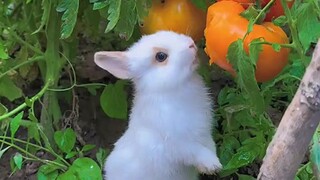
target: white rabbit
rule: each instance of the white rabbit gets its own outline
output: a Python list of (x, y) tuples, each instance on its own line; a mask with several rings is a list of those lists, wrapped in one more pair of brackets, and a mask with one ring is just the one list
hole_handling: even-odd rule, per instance
[(198, 180), (198, 172), (211, 174), (222, 168), (216, 153), (215, 143), (212, 138), (211, 131), (213, 119), (212, 104), (205, 86), (201, 78), (196, 72), (198, 63), (196, 46), (191, 38), (187, 36), (168, 31), (160, 31), (154, 34), (144, 36), (125, 52), (113, 51), (114, 52), (103, 51), (95, 53), (94, 59), (96, 64), (121, 79), (131, 79), (135, 87), (135, 94), (128, 128), (121, 138), (115, 144), (114, 149), (108, 157), (104, 168), (106, 180)]

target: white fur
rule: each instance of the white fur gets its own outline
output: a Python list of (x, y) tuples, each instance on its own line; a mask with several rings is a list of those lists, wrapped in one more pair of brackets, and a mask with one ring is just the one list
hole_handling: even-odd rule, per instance
[[(119, 140), (115, 143), (115, 147), (107, 159), (105, 166), (105, 179), (111, 180), (198, 180), (198, 171), (205, 173), (211, 174), (220, 169), (221, 165), (216, 154), (215, 144), (212, 138), (211, 131), (213, 119), (212, 104), (204, 84), (200, 76), (195, 72), (196, 66), (192, 63), (196, 55), (196, 50), (188, 47), (193, 43), (191, 38), (183, 35), (165, 31), (161, 31), (152, 35), (145, 36), (132, 46), (128, 51), (124, 52), (128, 63), (128, 71), (135, 86), (135, 90), (133, 106), (130, 116), (129, 126), (127, 130)], [(153, 47), (168, 49), (168, 61), (166, 65), (156, 65), (151, 61), (154, 61)]]

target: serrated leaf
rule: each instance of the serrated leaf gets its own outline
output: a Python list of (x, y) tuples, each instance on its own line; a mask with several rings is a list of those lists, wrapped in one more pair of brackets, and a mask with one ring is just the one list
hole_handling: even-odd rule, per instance
[(59, 175), (57, 179), (58, 180), (73, 180), (71, 179), (78, 180), (85, 180), (89, 179), (102, 180), (102, 175), (100, 167), (99, 167), (95, 161), (89, 158), (85, 157), (84, 158), (80, 158), (76, 159), (70, 167), (66, 172)]
[(125, 82), (126, 81), (118, 80), (114, 85), (110, 84), (106, 86), (100, 97), (100, 104), (104, 112), (109, 116), (113, 118), (124, 119), (122, 120), (127, 119), (127, 92), (124, 90)]
[(136, 9), (139, 23), (143, 23), (143, 19), (147, 16), (150, 8), (151, 8), (152, 4), (152, 0), (136, 0)]
[(207, 0), (191, 0), (191, 1), (196, 7), (200, 9), (205, 10), (207, 9)]
[(3, 115), (8, 112), (8, 110), (4, 105), (0, 103), (0, 116)]
[(16, 133), (20, 126), (20, 123), (22, 119), (23, 115), (23, 111), (21, 112), (14, 117), (10, 122), (10, 127), (11, 137), (14, 137), (15, 133)]
[(136, 1), (130, 1), (122, 0), (120, 11), (120, 17), (121, 17), (118, 22), (114, 29), (115, 31), (119, 33), (120, 38), (127, 40), (129, 40), (133, 34), (134, 28), (137, 22)]
[(281, 48), (281, 46), (279, 44), (275, 43), (274, 44), (273, 42), (272, 47), (276, 52), (280, 52)]
[(299, 38), (305, 52), (309, 49), (311, 42), (316, 42), (320, 36), (320, 21), (318, 15), (317, 10), (314, 6), (314, 3), (308, 2), (304, 3), (301, 3), (297, 9), (296, 10), (296, 18), (297, 18), (296, 22), (298, 33)]
[(15, 165), (19, 168), (17, 169), (21, 169), (22, 165), (22, 161), (23, 159), (21, 154), (20, 153), (16, 153), (14, 157), (13, 158)]
[(108, 1), (104, 1), (100, 2), (95, 2), (93, 6), (93, 10), (99, 10), (104, 8), (108, 5)]
[(111, 31), (117, 24), (120, 18), (120, 14), (121, 6), (123, 0), (109, 0), (108, 3), (109, 4), (108, 11), (108, 15), (107, 20), (109, 21), (107, 26), (105, 30), (105, 33), (107, 33)]
[(0, 79), (0, 97), (5, 97), (10, 101), (12, 101), (16, 99), (21, 97), (23, 94), (20, 88), (17, 87), (14, 83), (8, 76), (5, 76)]
[(255, 79), (255, 73), (254, 66), (250, 60), (250, 59), (244, 50), (243, 43), (243, 41), (239, 39), (240, 40), (234, 41), (236, 42), (231, 43), (228, 49), (227, 57), (230, 62), (234, 68), (237, 72), (237, 76), (236, 79), (237, 83), (245, 93), (248, 97), (249, 103), (250, 101), (251, 106), (257, 114), (261, 114), (264, 110), (264, 100), (260, 92), (260, 90), (257, 83)]
[(64, 12), (62, 16), (62, 26), (60, 39), (65, 39), (69, 37), (72, 33), (75, 26), (77, 20), (77, 16), (79, 7), (79, 0), (65, 0), (61, 1), (56, 9), (59, 12)]
[(56, 131), (54, 134), (54, 139), (60, 150), (61, 150), (65, 153), (69, 153), (74, 147), (76, 140), (76, 135), (74, 131), (70, 128), (68, 128), (62, 131)]
[(89, 151), (95, 148), (97, 146), (92, 144), (88, 144), (84, 146), (81, 151), (84, 152)]
[(98, 152), (96, 154), (96, 158), (98, 162), (100, 165), (100, 167), (103, 167), (106, 159), (109, 153), (110, 152), (104, 149), (100, 148), (99, 148)]
[(5, 47), (0, 40), (0, 60), (4, 60), (9, 58), (8, 53), (7, 55), (7, 51)]

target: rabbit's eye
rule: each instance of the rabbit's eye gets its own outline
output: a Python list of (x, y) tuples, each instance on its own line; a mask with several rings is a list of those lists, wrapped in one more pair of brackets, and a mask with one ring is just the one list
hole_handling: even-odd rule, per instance
[(156, 61), (161, 62), (165, 61), (167, 59), (168, 55), (166, 53), (162, 52), (157, 52), (155, 56)]

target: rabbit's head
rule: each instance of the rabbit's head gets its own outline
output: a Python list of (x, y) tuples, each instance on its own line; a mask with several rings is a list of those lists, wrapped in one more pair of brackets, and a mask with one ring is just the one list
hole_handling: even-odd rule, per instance
[(143, 89), (150, 91), (156, 91), (175, 88), (182, 85), (184, 82), (189, 81), (195, 71), (198, 64), (197, 55), (197, 50), (196, 46), (191, 38), (185, 35), (179, 34), (169, 31), (159, 31), (159, 32), (149, 35), (144, 36), (126, 51), (103, 51), (95, 53), (94, 59), (96, 64), (120, 79), (132, 79), (138, 89), (142, 90)]

